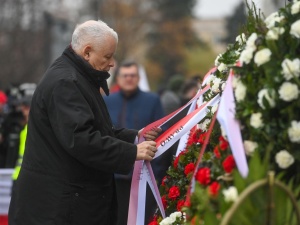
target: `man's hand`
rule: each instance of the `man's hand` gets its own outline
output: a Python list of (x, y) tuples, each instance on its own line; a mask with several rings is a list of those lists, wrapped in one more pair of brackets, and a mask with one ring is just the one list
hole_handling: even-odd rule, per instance
[(151, 161), (155, 155), (156, 151), (157, 153), (156, 142), (152, 141), (145, 141), (137, 145), (137, 155), (136, 160), (146, 160)]
[[(150, 130), (146, 133), (144, 135), (145, 140), (148, 141), (153, 141), (157, 138), (159, 134), (162, 130), (161, 128), (156, 127)], [(142, 129), (138, 132), (138, 136), (140, 137), (140, 135), (143, 129)]]

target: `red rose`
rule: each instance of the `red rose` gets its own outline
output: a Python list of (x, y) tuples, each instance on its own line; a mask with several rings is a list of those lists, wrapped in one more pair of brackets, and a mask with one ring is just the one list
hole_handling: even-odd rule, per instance
[(181, 211), (181, 209), (184, 205), (185, 201), (183, 200), (179, 200), (177, 203), (177, 211)]
[(164, 176), (164, 178), (162, 180), (161, 186), (165, 186), (165, 181), (166, 183), (167, 176)]
[(222, 164), (224, 169), (227, 173), (231, 173), (233, 169), (234, 169), (236, 165), (234, 159), (232, 155), (229, 155), (223, 162)]
[(210, 169), (206, 167), (202, 167), (204, 168), (200, 168), (196, 174), (195, 178), (200, 184), (204, 185), (208, 185), (210, 182)]
[(191, 131), (187, 142), (187, 146), (191, 146), (192, 144), (196, 143), (198, 138), (197, 137), (197, 131), (196, 133), (197, 130), (193, 131), (194, 132)]
[(166, 196), (162, 196), (161, 198), (164, 209), (168, 208), (167, 207), (167, 203)]
[(204, 135), (202, 133), (204, 132), (200, 129), (194, 129), (192, 130), (191, 131), (187, 142), (187, 146), (189, 146), (193, 144), (199, 143), (203, 143), (204, 140), (202, 136)]
[(220, 145), (220, 149), (222, 150), (226, 150), (227, 149), (229, 145), (226, 139), (225, 140), (223, 136), (221, 136), (219, 137)]
[(175, 159), (173, 163), (174, 168), (177, 169), (178, 165), (179, 157), (181, 155), (178, 155)]
[(190, 199), (186, 199), (184, 203), (184, 206), (188, 207), (192, 206), (191, 205)]
[(169, 191), (168, 196), (170, 199), (175, 200), (180, 194), (179, 188), (176, 186), (172, 186)]
[(195, 168), (195, 167), (194, 163), (190, 163), (186, 165), (184, 171), (185, 175), (189, 175), (188, 174), (193, 172)]
[(215, 157), (219, 159), (221, 157), (219, 149), (219, 146), (216, 146), (213, 151), (215, 156)]
[(197, 142), (201, 144), (203, 144), (206, 136), (206, 133), (201, 133), (199, 136), (199, 137)]
[(216, 197), (214, 196), (217, 196), (220, 188), (220, 184), (219, 183), (215, 181), (215, 182), (212, 183), (209, 187), (209, 192), (212, 196)]
[(173, 163), (174, 168), (177, 169), (180, 156), (183, 155), (188, 151), (186, 150), (182, 151), (181, 151), (177, 157), (175, 159)]
[(147, 225), (159, 225), (159, 223), (157, 221), (157, 216), (154, 216), (150, 223)]
[(147, 225), (159, 225), (159, 224), (156, 220), (154, 220), (152, 221)]

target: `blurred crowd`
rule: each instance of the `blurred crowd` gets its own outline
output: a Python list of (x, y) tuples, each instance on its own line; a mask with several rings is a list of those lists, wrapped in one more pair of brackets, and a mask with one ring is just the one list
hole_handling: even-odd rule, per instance
[(172, 112), (184, 105), (191, 99), (194, 97), (200, 87), (200, 79), (201, 79), (200, 75), (196, 75), (188, 79), (181, 75), (175, 75), (170, 78), (166, 85), (163, 86), (158, 92), (159, 95), (162, 103), (165, 114), (167, 115)]
[(15, 168), (19, 153), (20, 139), (20, 134), (23, 129), (27, 123), (30, 108), (30, 104), (32, 96), (36, 87), (36, 83), (23, 83), (19, 85), (14, 85), (6, 90), (0, 90), (0, 168)]

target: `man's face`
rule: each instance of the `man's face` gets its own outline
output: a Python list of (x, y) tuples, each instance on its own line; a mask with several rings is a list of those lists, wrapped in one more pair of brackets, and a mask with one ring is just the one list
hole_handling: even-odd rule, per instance
[(133, 65), (129, 67), (121, 67), (119, 70), (116, 81), (122, 91), (130, 93), (135, 91), (138, 87), (139, 79), (138, 68), (134, 65)]
[(107, 39), (107, 42), (102, 46), (98, 48), (100, 49), (91, 48), (89, 52), (88, 51), (89, 57), (88, 61), (93, 68), (99, 71), (109, 71), (111, 67), (113, 67), (115, 62), (113, 57), (115, 53), (117, 45), (117, 43), (115, 39), (113, 37), (109, 36)]

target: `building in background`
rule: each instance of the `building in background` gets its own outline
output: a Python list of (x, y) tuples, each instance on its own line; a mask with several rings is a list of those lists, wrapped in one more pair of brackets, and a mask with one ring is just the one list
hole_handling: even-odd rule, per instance
[(193, 28), (200, 39), (205, 42), (209, 44), (213, 49), (216, 54), (217, 54), (221, 53), (225, 51), (227, 45), (222, 41), (226, 36), (227, 35), (227, 31), (225, 29), (225, 23), (226, 21), (222, 18), (213, 18), (211, 19), (195, 19), (193, 22)]

